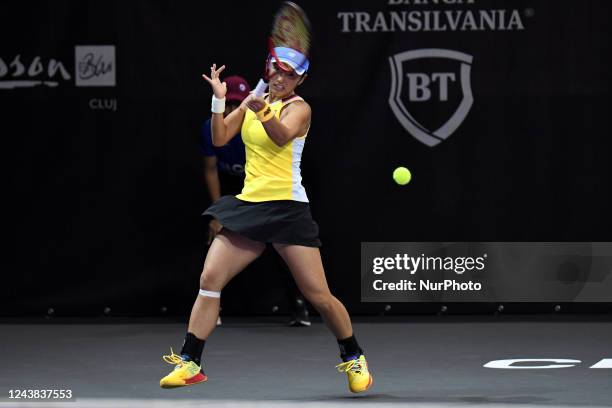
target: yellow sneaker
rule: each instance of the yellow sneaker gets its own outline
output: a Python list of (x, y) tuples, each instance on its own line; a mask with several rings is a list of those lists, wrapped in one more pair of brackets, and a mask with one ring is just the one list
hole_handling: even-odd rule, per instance
[(194, 361), (184, 360), (181, 356), (175, 355), (171, 348), (171, 355), (165, 355), (161, 358), (166, 362), (170, 364), (176, 365), (173, 371), (159, 381), (162, 388), (172, 388), (195, 384), (198, 383), (207, 381), (207, 377), (199, 366)]
[(349, 388), (351, 392), (356, 393), (365, 391), (373, 384), (373, 378), (368, 369), (368, 365), (364, 355), (360, 355), (359, 358), (347, 361), (336, 366), (338, 371), (347, 373)]

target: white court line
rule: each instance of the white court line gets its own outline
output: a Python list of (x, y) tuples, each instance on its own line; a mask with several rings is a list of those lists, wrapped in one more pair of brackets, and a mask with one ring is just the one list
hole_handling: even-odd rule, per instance
[(57, 400), (53, 402), (45, 401), (30, 401), (0, 402), (0, 407), (57, 408), (61, 407), (78, 408), (194, 408), (239, 408), (254, 407), (279, 408), (298, 407), (321, 408), (336, 407), (340, 405), (349, 404), (353, 405), (358, 404), (359, 408), (387, 408), (398, 405), (410, 408), (535, 408), (610, 408), (601, 406), (585, 405), (512, 404), (462, 403), (414, 403), (398, 401), (394, 402), (374, 402), (366, 401), (367, 395), (361, 397), (347, 397), (346, 401), (336, 400), (327, 402), (319, 401), (308, 402), (304, 401), (278, 400), (273, 401), (267, 400), (254, 401), (242, 400), (171, 399), (89, 399), (67, 400), (63, 401)]

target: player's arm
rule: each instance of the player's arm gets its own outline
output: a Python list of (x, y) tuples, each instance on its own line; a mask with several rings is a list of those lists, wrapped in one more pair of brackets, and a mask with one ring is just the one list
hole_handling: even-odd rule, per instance
[[(224, 118), (223, 112), (212, 114), (212, 142), (214, 146), (220, 147), (226, 144), (237, 134), (240, 129), (245, 113), (244, 109), (236, 109)], [(215, 98), (220, 99), (224, 99), (227, 92), (227, 86), (225, 82), (221, 82), (219, 76), (221, 72), (225, 69), (224, 65), (217, 69), (215, 63), (211, 67), (211, 76), (209, 77), (204, 74), (201, 76), (211, 85)]]
[[(281, 113), (280, 119), (274, 117), (262, 123), (267, 134), (278, 146), (282, 147), (297, 137), (303, 136), (307, 131), (310, 124), (311, 114), (311, 107), (304, 101), (296, 101), (286, 106)], [(264, 99), (252, 97), (248, 104), (249, 108), (262, 110), (265, 105)]]
[(281, 112), (280, 119), (275, 117), (263, 123), (264, 128), (269, 137), (279, 146), (283, 146), (297, 137), (303, 136), (308, 131), (311, 115), (311, 107), (304, 101), (297, 101), (290, 104)]
[(245, 114), (245, 111), (242, 104), (240, 108), (236, 109), (224, 118), (222, 114), (217, 114), (213, 113), (212, 124), (212, 139), (213, 145), (218, 147), (223, 146), (229, 142), (234, 136), (238, 134), (242, 126)]

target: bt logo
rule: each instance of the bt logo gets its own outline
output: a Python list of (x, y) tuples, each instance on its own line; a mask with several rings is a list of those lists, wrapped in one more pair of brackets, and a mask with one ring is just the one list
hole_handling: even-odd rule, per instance
[(434, 147), (451, 136), (459, 127), (468, 115), (474, 101), (471, 85), (471, 71), (473, 60), (471, 55), (459, 51), (444, 49), (415, 49), (401, 52), (389, 57), (391, 76), (391, 84), (388, 102), (392, 111), (401, 125), (408, 133), (427, 146)]
[(409, 81), (409, 93), (408, 97), (411, 102), (418, 102), (427, 101), (432, 98), (432, 92), (431, 88), (437, 85), (439, 98), (440, 101), (448, 101), (448, 90), (449, 82), (457, 81), (455, 73), (433, 73), (431, 76), (425, 73), (407, 73), (406, 75)]

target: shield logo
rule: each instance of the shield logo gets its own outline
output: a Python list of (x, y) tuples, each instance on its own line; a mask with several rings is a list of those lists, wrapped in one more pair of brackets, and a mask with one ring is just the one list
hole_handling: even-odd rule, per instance
[(435, 146), (450, 137), (462, 123), (471, 109), (473, 102), (471, 86), (471, 68), (473, 57), (461, 52), (444, 49), (419, 49), (399, 53), (389, 58), (391, 73), (391, 86), (389, 98), (389, 104), (397, 119), (406, 130), (419, 141), (431, 147)]

